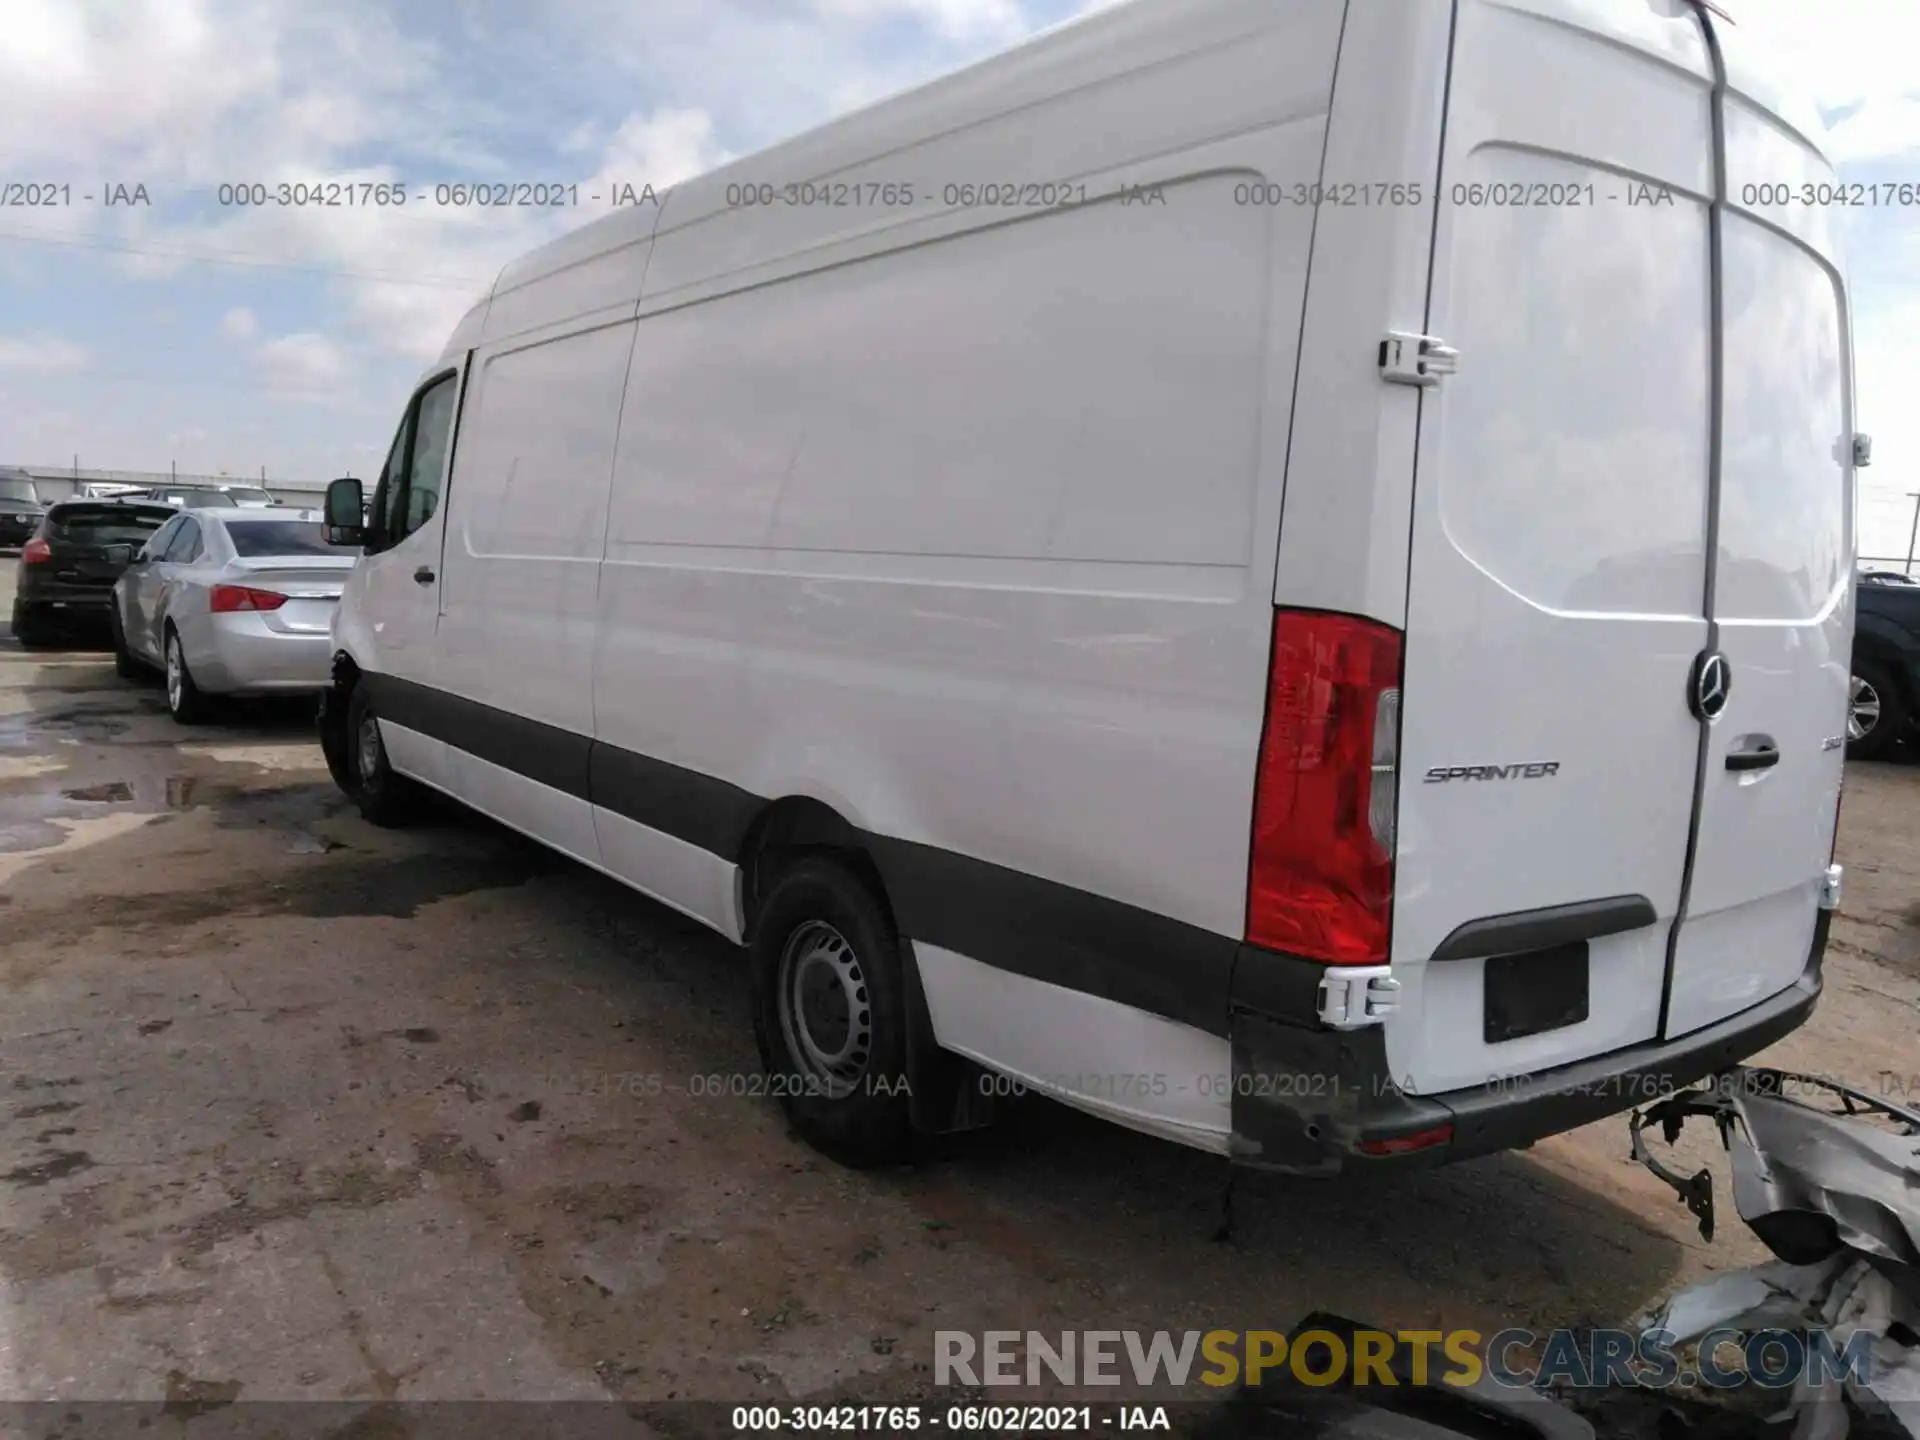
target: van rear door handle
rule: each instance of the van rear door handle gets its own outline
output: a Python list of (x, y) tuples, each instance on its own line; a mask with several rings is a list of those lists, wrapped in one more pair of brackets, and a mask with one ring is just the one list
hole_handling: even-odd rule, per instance
[(435, 579), (435, 572), (427, 566), (422, 565), (414, 571), (413, 579), (419, 584), (432, 584)]
[(1753, 737), (1748, 746), (1729, 752), (1726, 759), (1726, 767), (1729, 771), (1740, 772), (1761, 770), (1772, 767), (1780, 760), (1780, 751), (1769, 737)]

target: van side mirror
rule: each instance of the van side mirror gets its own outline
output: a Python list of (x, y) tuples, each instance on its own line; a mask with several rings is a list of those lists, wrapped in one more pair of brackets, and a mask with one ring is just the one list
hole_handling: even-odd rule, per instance
[(339, 546), (356, 546), (364, 544), (366, 536), (365, 508), (361, 483), (357, 478), (347, 477), (333, 480), (326, 489), (324, 510), (326, 539), (329, 544)]

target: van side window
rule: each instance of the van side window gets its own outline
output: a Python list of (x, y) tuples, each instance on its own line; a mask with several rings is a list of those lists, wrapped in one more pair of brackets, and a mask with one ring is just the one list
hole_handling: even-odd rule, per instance
[(449, 374), (416, 395), (397, 433), (373, 501), (378, 548), (392, 547), (429, 521), (438, 510), (444, 487), (447, 458), (451, 449), (458, 376)]
[(397, 523), (399, 516), (397, 508), (404, 500), (406, 458), (413, 431), (414, 409), (410, 406), (401, 421), (377, 486), (372, 505), (372, 514), (376, 522), (375, 529), (383, 546), (394, 543), (403, 533)]
[(412, 532), (432, 518), (440, 503), (452, 437), (456, 391), (456, 377), (449, 375), (423, 393), (417, 405), (412, 452), (407, 479), (403, 534)]

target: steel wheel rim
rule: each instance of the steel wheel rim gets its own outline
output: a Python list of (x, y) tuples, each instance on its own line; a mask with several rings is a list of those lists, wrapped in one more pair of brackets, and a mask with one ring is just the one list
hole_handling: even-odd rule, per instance
[(362, 721), (359, 729), (356, 760), (359, 777), (363, 785), (372, 785), (378, 781), (381, 743), (377, 719), (368, 714)]
[(183, 691), (184, 663), (177, 637), (169, 637), (166, 652), (166, 674), (167, 696), (170, 707), (176, 710), (180, 708)]
[(813, 919), (797, 926), (784, 944), (778, 969), (778, 1012), (788, 1053), (810, 1080), (817, 1082), (831, 1098), (850, 1095), (866, 1070), (872, 1051), (872, 1010), (864, 971), (850, 943), (832, 925)]
[(1864, 739), (1875, 729), (1880, 719), (1882, 702), (1877, 690), (1868, 682), (1857, 675), (1851, 678), (1848, 723), (1849, 740), (1857, 742)]

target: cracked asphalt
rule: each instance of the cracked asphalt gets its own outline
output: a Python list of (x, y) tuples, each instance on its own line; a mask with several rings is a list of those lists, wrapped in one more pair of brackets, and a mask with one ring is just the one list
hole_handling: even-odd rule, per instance
[[(1443, 1172), (1334, 1183), (1242, 1178), (1232, 1243), (1215, 1243), (1221, 1163), (1034, 1101), (909, 1170), (854, 1175), (804, 1149), (758, 1095), (741, 956), (701, 928), (480, 819), (451, 811), (404, 833), (366, 826), (329, 784), (302, 707), (251, 708), (191, 731), (172, 724), (156, 689), (117, 680), (104, 652), (24, 652), (5, 638), (0, 658), (0, 1399), (165, 1399), (204, 1409), (239, 1399), (892, 1399), (928, 1394), (935, 1329), (1286, 1328), (1315, 1308), (1405, 1329), (1619, 1322), (1673, 1286), (1762, 1258), (1757, 1242), (1734, 1225), (1707, 1246), (1671, 1194), (1629, 1160), (1622, 1119)], [(1850, 770), (1840, 845), (1850, 884), (1816, 1018), (1767, 1058), (1872, 1088), (1919, 1087), (1920, 765)]]

